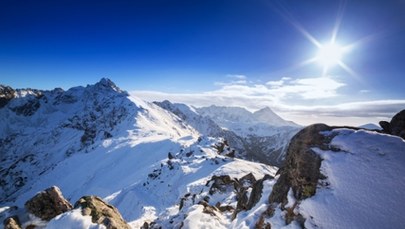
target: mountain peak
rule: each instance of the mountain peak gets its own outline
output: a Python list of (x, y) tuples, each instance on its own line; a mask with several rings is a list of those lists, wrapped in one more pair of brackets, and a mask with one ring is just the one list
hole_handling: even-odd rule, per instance
[(119, 88), (113, 81), (108, 78), (103, 78), (93, 86), (100, 88), (112, 89), (113, 90), (121, 93), (124, 92), (124, 91)]
[(285, 120), (273, 111), (270, 107), (267, 106), (253, 113), (253, 115), (257, 120), (261, 122), (266, 123), (277, 126), (299, 126), (294, 123), (289, 121), (287, 121)]
[(276, 115), (272, 109), (269, 107), (267, 106), (263, 108), (254, 112), (253, 114), (258, 114), (263, 113), (272, 114)]

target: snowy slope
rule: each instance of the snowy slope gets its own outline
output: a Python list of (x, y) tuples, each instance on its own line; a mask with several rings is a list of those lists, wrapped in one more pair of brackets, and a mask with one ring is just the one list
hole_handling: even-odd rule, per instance
[[(253, 161), (257, 161), (277, 166), (281, 165), (282, 161), (284, 160), (285, 154), (289, 141), (292, 137), (299, 129), (295, 124), (283, 120), (268, 108), (263, 109), (253, 114), (243, 108), (233, 107), (219, 107), (213, 106), (205, 108), (195, 108), (184, 104), (174, 103), (167, 101), (154, 103), (175, 114), (186, 123), (194, 128), (204, 135), (214, 137), (220, 137), (226, 139), (231, 146), (236, 149), (238, 157)], [(275, 126), (268, 124), (271, 120), (281, 123), (286, 123), (293, 126)], [(247, 135), (245, 131), (240, 131), (242, 127), (249, 132)]]
[[(301, 199), (290, 189), (286, 203), (270, 203), (270, 196), (281, 179), (276, 173), (277, 168), (264, 164), (233, 158), (229, 147), (224, 147), (222, 139), (202, 135), (197, 131), (221, 130), (190, 107), (180, 106), (175, 114), (152, 103), (148, 103), (129, 95), (106, 78), (93, 85), (64, 90), (42, 91), (28, 89), (14, 90), (14, 97), (0, 109), (0, 117), (5, 121), (0, 123), (1, 189), (0, 218), (14, 205), (21, 207), (36, 193), (54, 185), (59, 186), (65, 197), (73, 203), (84, 195), (96, 195), (117, 207), (126, 221), (134, 228), (139, 228), (146, 223), (156, 228), (261, 228), (267, 223), (273, 228), (327, 228), (405, 228), (402, 212), (405, 212), (402, 190), (405, 190), (405, 141), (400, 138), (371, 131), (336, 128), (321, 133), (327, 141), (308, 146), (304, 151), (313, 151), (322, 158), (320, 170), (324, 178), (320, 179), (313, 196)], [(49, 222), (48, 228), (104, 228), (91, 222), (88, 217), (83, 217), (77, 209), (58, 216)], [(195, 118), (195, 128), (188, 125)], [(206, 123), (211, 123), (212, 128), (206, 129)], [(294, 139), (305, 143), (309, 139)], [(314, 135), (307, 138), (318, 138)]]
[(247, 157), (243, 138), (237, 135), (233, 132), (222, 128), (217, 124), (210, 118), (199, 114), (194, 107), (184, 104), (176, 103), (172, 103), (168, 100), (161, 102), (153, 102), (156, 104), (166, 110), (174, 114), (186, 123), (198, 131), (202, 135), (211, 137), (220, 138), (226, 139), (229, 144), (230, 145), (237, 150), (238, 157), (243, 158)]
[[(73, 88), (66, 91), (56, 89), (52, 91), (16, 90), (14, 98), (0, 110), (3, 119), (1, 133), (2, 177), (0, 215), (12, 205), (21, 206), (39, 191), (55, 185), (61, 189), (65, 197), (73, 203), (84, 195), (97, 195), (116, 206), (133, 228), (138, 228), (145, 223), (154, 221), (165, 228), (171, 228), (174, 223), (187, 225), (191, 217), (186, 220), (191, 210), (200, 207), (198, 203), (206, 198), (210, 189), (206, 184), (215, 176), (226, 175), (236, 179), (251, 173), (257, 180), (267, 175), (274, 176), (277, 168), (262, 164), (245, 161), (226, 156), (230, 149), (224, 147), (224, 152), (219, 152), (217, 146), (222, 144), (222, 139), (203, 137), (193, 128), (185, 124), (180, 118), (154, 104), (145, 102), (122, 91), (106, 78), (94, 85)], [(53, 228), (76, 223), (78, 227), (88, 228), (96, 226), (73, 211), (54, 219), (48, 224), (49, 228)], [(212, 200), (207, 202), (213, 206), (219, 201), (223, 201), (236, 209), (236, 195), (226, 197), (222, 194), (212, 194)], [(229, 213), (220, 220), (211, 217), (212, 227), (218, 223), (227, 227), (235, 222)], [(179, 205), (188, 193), (193, 193), (192, 202), (185, 203), (183, 208), (179, 210)], [(196, 209), (192, 215), (203, 219), (207, 214)], [(16, 112), (15, 106), (26, 113)], [(255, 214), (250, 216), (254, 223)]]
[[(270, 224), (272, 228), (307, 228), (311, 229), (320, 228), (330, 229), (361, 228), (404, 228), (405, 222), (402, 214), (405, 210), (403, 190), (405, 190), (405, 141), (401, 138), (364, 130), (357, 130), (342, 128), (326, 128), (330, 129), (319, 133), (325, 137), (320, 143), (319, 135), (310, 136), (303, 134), (298, 138), (291, 140), (304, 147), (293, 161), (300, 159), (296, 164), (286, 165), (287, 171), (281, 171), (282, 175), (276, 178), (276, 183), (273, 190), (283, 191), (276, 185), (283, 184), (288, 188), (290, 186), (286, 199), (282, 203), (272, 202), (270, 211), (264, 213), (264, 223)], [(317, 181), (316, 189), (313, 193), (308, 185), (316, 165), (300, 156), (303, 152), (317, 155), (322, 159), (319, 170), (322, 174)], [(284, 181), (285, 172), (289, 172), (293, 175)], [(308, 176), (307, 180), (302, 179), (301, 175)], [(289, 157), (296, 152), (289, 151)]]
[[(169, 114), (156, 105), (146, 103), (123, 92), (107, 79), (103, 79), (99, 83), (85, 87), (76, 87), (65, 91), (58, 89), (51, 91), (16, 90), (14, 99), (0, 110), (0, 116), (3, 120), (0, 124), (0, 154), (1, 160), (0, 179), (0, 202), (10, 201), (31, 189), (34, 193), (41, 188), (35, 189), (34, 183), (38, 177), (54, 170), (58, 163), (64, 162), (74, 155), (79, 154), (73, 158), (79, 166), (81, 160), (89, 160), (98, 157), (114, 149), (120, 152), (121, 145), (144, 147), (141, 143), (149, 144), (150, 142), (159, 141), (168, 146), (172, 145), (178, 147), (189, 139), (195, 139), (199, 136), (196, 131), (182, 124), (178, 118)], [(100, 169), (101, 163), (94, 163), (93, 170)], [(101, 151), (105, 152), (98, 154), (85, 154), (85, 153)], [(77, 175), (84, 171), (72, 171)], [(119, 158), (118, 154), (110, 157)], [(49, 183), (36, 182), (42, 184)], [(112, 165), (111, 161), (107, 163)]]
[(345, 129), (338, 129), (325, 134), (336, 135), (330, 144), (342, 151), (336, 152), (317, 150), (323, 159), (321, 168), (321, 172), (325, 174), (330, 185), (326, 188), (319, 188), (315, 196), (305, 200), (301, 203), (299, 210), (307, 220), (305, 224), (306, 228), (405, 228), (404, 214), (405, 210), (403, 190), (405, 190), (405, 141), (400, 138), (361, 130), (357, 131)]

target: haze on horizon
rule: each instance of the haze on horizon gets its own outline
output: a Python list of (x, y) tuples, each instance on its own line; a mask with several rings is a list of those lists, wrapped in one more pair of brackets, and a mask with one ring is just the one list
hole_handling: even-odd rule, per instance
[(268, 106), (284, 118), (304, 125), (319, 122), (335, 125), (359, 125), (387, 120), (405, 107), (404, 75), (405, 43), (405, 2), (400, 0), (388, 1), (278, 1), (266, 0), (174, 1), (161, 0), (143, 1), (66, 1), (43, 0), (26, 2), (7, 0), (0, 2), (0, 83), (17, 88), (29, 87), (42, 89), (63, 88), (96, 83), (101, 77), (108, 77), (120, 87), (148, 101), (166, 100), (197, 106), (240, 106), (252, 111)]

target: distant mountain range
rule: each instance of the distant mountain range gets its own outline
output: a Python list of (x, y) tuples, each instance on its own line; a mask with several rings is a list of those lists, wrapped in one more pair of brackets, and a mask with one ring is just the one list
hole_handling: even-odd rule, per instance
[(280, 166), (285, 157), (285, 153), (290, 139), (298, 132), (301, 127), (293, 122), (286, 121), (276, 114), (268, 107), (252, 113), (243, 108), (237, 107), (222, 107), (214, 106), (197, 108), (183, 104), (173, 104), (168, 101), (154, 103), (175, 114), (188, 124), (204, 135), (214, 137), (221, 137), (228, 141), (237, 151), (241, 158), (257, 161), (277, 166)]
[(128, 94), (107, 78), (93, 85), (75, 87), (68, 90), (56, 89), (48, 91), (32, 89), (15, 89), (0, 84), (0, 220), (4, 221), (5, 228), (128, 228), (400, 228), (405, 226), (402, 214), (405, 210), (401, 190), (405, 190), (405, 140), (405, 111), (401, 112), (390, 122), (382, 122), (383, 130), (367, 130), (351, 127), (332, 127), (322, 124), (301, 127), (280, 117), (267, 107), (253, 113), (241, 108), (216, 106), (197, 108), (183, 104), (174, 104), (168, 101), (149, 103)]

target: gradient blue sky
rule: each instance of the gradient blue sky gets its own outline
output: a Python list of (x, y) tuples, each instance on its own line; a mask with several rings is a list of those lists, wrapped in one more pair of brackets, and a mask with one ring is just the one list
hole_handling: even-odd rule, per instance
[[(289, 119), (305, 124), (318, 120), (337, 124), (342, 117), (351, 118), (350, 125), (387, 118), (405, 107), (404, 73), (405, 67), (405, 0), (375, 1), (335, 1), (313, 0), (308, 1), (232, 0), (186, 0), (102, 1), (49, 0), (45, 1), (0, 0), (0, 83), (17, 88), (29, 87), (43, 89), (64, 88), (95, 83), (102, 77), (108, 77), (120, 87), (148, 100), (160, 100), (166, 98), (199, 106), (213, 104), (243, 106), (252, 110), (268, 105)], [(322, 76), (322, 66), (316, 63), (301, 65), (304, 61), (313, 58), (318, 49), (302, 32), (307, 32), (321, 43), (329, 41), (337, 21), (340, 22), (336, 40), (340, 45), (353, 45), (351, 51), (344, 56), (343, 61), (350, 69), (349, 71), (337, 66), (329, 70), (327, 76)]]

